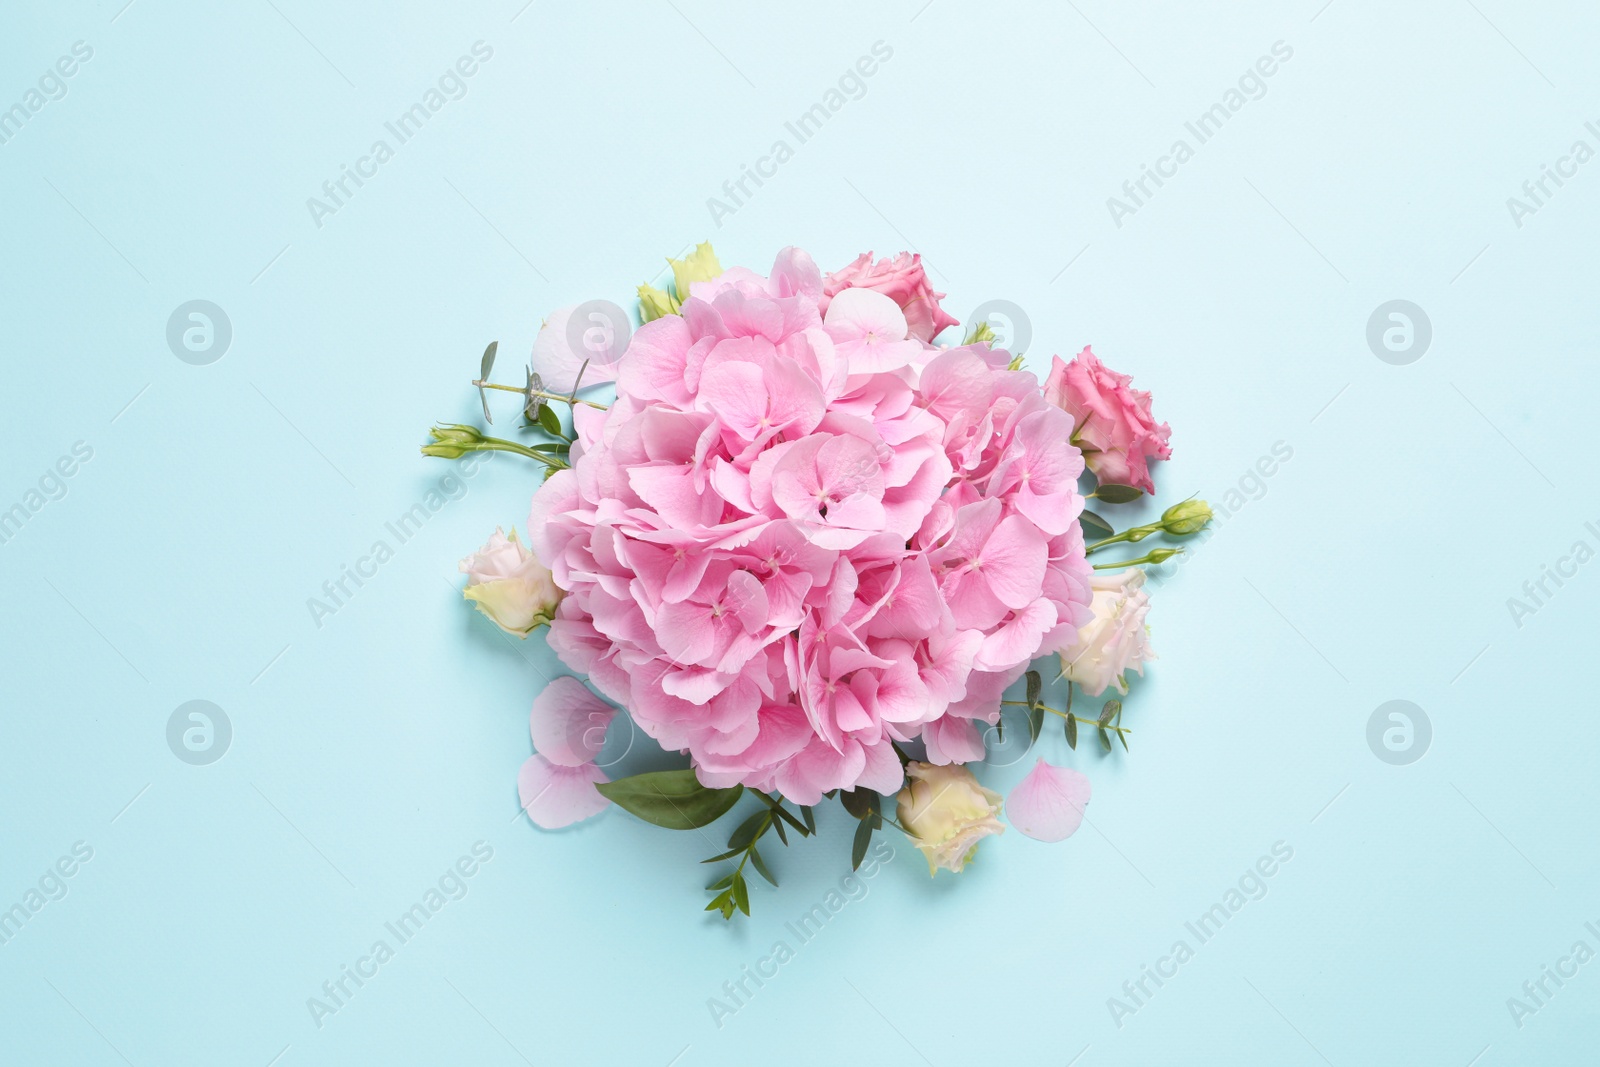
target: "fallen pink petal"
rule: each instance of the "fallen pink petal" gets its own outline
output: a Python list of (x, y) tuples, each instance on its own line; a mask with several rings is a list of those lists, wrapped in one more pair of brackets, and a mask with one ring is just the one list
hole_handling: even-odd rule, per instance
[(1081, 825), (1092, 791), (1089, 779), (1081, 773), (1070, 768), (1052, 766), (1041, 757), (1022, 781), (1015, 786), (1006, 800), (1006, 815), (1011, 824), (1024, 835), (1044, 842), (1058, 842), (1071, 836)]

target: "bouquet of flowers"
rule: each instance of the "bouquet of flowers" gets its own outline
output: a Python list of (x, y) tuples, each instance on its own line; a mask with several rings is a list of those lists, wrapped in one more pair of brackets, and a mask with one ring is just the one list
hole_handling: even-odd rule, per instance
[[(486, 448), (523, 455), (543, 468), (522, 541), (499, 531), (463, 564), (466, 598), (505, 632), (524, 638), (537, 628), (575, 676), (556, 678), (534, 698), (530, 726), (534, 750), (517, 777), (521, 802), (535, 825), (554, 830), (616, 806), (667, 829), (704, 828), (752, 796), (756, 807), (733, 825), (706, 911), (749, 914), (748, 871), (777, 884), (760, 846), (817, 832), (813, 806), (836, 798), (856, 821), (853, 866), (885, 823), (908, 835), (935, 871), (960, 872), (1002, 821), (1037, 840), (1060, 841), (1076, 831), (1091, 793), (1084, 774), (1040, 759), (1004, 801), (970, 770), (1003, 735), (1002, 708), (1023, 708), (1031, 744), (1051, 715), (1075, 749), (1080, 726), (1128, 746), (1119, 699), (1086, 716), (1072, 711), (1072, 695), (1127, 694), (1127, 675), (1151, 660), (1142, 569), (1181, 550), (1167, 546), (1112, 563), (1091, 563), (1092, 553), (1155, 535), (1196, 534), (1211, 517), (1203, 501), (1182, 501), (1152, 523), (1117, 531), (1085, 503), (1124, 504), (1154, 490), (1149, 463), (1169, 457), (1169, 427), (1152, 419), (1150, 398), (1084, 348), (1070, 363), (1056, 357), (1043, 384), (980, 323), (954, 346), (935, 339), (957, 323), (942, 307), (915, 254), (873, 262), (870, 253), (827, 275), (799, 248), (783, 249), (768, 275), (720, 266), (708, 243), (672, 265), (673, 291), (639, 286), (639, 326), (617, 305), (601, 300), (553, 313), (538, 332), (524, 386), (489, 383), (497, 346), (486, 350), (476, 382), (489, 421), (488, 389), (519, 393), (525, 426), (518, 441), (459, 424), (434, 427), (425, 454), (451, 458)], [(687, 755), (688, 767), (613, 779), (595, 762), (619, 708), (664, 749)], [(1063, 707), (1046, 703), (1046, 688), (1063, 684)], [(1047, 676), (1029, 665), (1043, 657), (1060, 668)]]

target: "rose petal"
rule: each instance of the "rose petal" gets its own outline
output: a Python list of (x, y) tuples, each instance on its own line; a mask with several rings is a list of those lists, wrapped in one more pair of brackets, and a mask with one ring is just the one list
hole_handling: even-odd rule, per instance
[(530, 732), (536, 751), (552, 763), (566, 767), (577, 767), (593, 761), (603, 746), (608, 728), (616, 713), (615, 709), (595, 695), (574, 677), (563, 676), (555, 679), (535, 698), (530, 717)]
[(518, 792), (523, 807), (535, 824), (545, 829), (557, 829), (596, 815), (611, 803), (595, 787), (596, 783), (610, 781), (599, 767), (591, 763), (576, 767), (566, 767), (554, 764), (538, 754), (533, 754), (523, 765), (518, 774)]
[(1023, 834), (1041, 841), (1056, 842), (1071, 836), (1080, 826), (1092, 792), (1090, 783), (1086, 776), (1073, 769), (1055, 767), (1041, 758), (1030, 772), (1011, 792), (1006, 801), (1006, 811), (1010, 822)]

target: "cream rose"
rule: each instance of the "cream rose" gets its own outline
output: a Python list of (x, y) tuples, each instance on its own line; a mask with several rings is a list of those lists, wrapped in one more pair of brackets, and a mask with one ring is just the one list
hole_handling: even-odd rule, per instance
[(1157, 658), (1151, 646), (1145, 621), (1149, 606), (1148, 595), (1142, 590), (1146, 574), (1135, 566), (1115, 574), (1091, 578), (1093, 619), (1079, 630), (1076, 643), (1060, 652), (1063, 676), (1080, 685), (1088, 696), (1097, 696), (1113, 685), (1121, 695), (1127, 693), (1125, 673), (1132, 669), (1142, 674), (1145, 661)]
[(548, 624), (564, 594), (555, 584), (551, 575), (518, 540), (514, 529), (508, 538), (499, 527), (481, 549), (461, 561), (459, 569), (470, 577), (463, 595), (505, 632), (520, 637), (526, 637), (536, 626)]
[(897, 796), (897, 818), (928, 861), (931, 875), (941, 868), (959, 873), (973, 857), (980, 841), (985, 837), (1002, 833), (1004, 828), (997, 818), (1002, 806), (1002, 796), (981, 786), (964, 766), (910, 762), (906, 768), (909, 782)]

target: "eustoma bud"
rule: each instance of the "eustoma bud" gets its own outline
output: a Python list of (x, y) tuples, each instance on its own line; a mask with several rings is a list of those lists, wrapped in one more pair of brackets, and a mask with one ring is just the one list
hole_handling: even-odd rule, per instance
[(485, 439), (474, 427), (457, 424), (446, 424), (433, 427), (430, 431), (430, 435), (433, 439), (432, 443), (422, 447), (423, 454), (439, 458), (458, 459), (467, 452), (474, 451)]
[(1197, 533), (1207, 525), (1213, 516), (1212, 510), (1204, 500), (1190, 499), (1171, 506), (1162, 514), (1160, 526), (1165, 532), (1174, 536), (1187, 536)]

